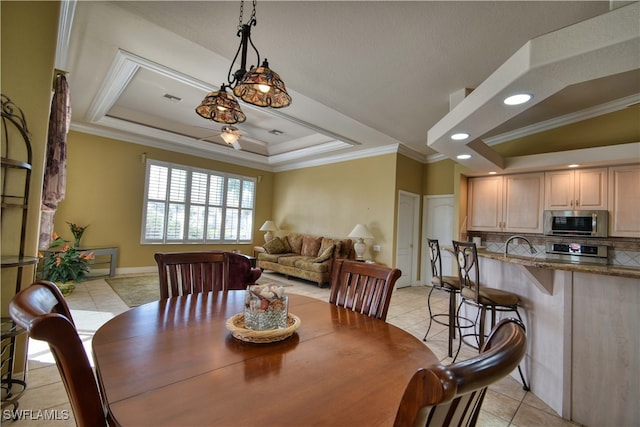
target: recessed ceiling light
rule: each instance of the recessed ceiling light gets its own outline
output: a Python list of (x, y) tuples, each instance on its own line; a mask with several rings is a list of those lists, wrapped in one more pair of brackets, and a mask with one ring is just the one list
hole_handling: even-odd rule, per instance
[(471, 158), (471, 155), (467, 154), (462, 154), (457, 156), (457, 159), (463, 160)]
[(453, 140), (464, 140), (468, 138), (469, 138), (470, 135), (467, 133), (462, 132), (458, 133), (452, 134), (450, 138)]
[(516, 94), (505, 98), (503, 102), (507, 105), (519, 105), (527, 102), (533, 98), (532, 94), (526, 93), (519, 93), (521, 94)]
[(490, 171), (489, 174), (490, 175), (494, 175), (498, 173), (494, 171)]
[(570, 168), (575, 168), (581, 166), (578, 164), (571, 164), (567, 166)]

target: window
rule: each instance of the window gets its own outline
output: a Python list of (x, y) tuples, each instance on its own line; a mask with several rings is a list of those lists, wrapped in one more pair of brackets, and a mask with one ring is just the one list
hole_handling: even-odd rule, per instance
[(249, 244), (252, 240), (256, 185), (255, 178), (238, 176), (152, 160), (147, 160), (146, 179), (142, 226), (142, 243), (170, 243), (191, 244), (240, 242)]

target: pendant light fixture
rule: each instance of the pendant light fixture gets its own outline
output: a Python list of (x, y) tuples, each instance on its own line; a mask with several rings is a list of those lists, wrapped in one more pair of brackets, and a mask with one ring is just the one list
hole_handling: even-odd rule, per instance
[(252, 68), (246, 73), (244, 78), (234, 89), (234, 94), (239, 97), (244, 101), (262, 107), (267, 107), (280, 108), (285, 107), (291, 104), (291, 98), (286, 91), (284, 84), (277, 73), (270, 69), (266, 58), (262, 65), (256, 68)]
[[(278, 74), (270, 69), (266, 58), (260, 67), (260, 55), (251, 38), (251, 27), (256, 25), (256, 0), (253, 0), (253, 10), (248, 22), (243, 24), (243, 11), (244, 1), (241, 0), (237, 36), (242, 39), (228, 72), (228, 85), (223, 84), (219, 90), (209, 93), (195, 111), (201, 116), (221, 123), (232, 124), (245, 121), (246, 117), (235, 98), (226, 91), (227, 87), (232, 88), (235, 95), (239, 97), (245, 102), (262, 107), (282, 108), (291, 104), (291, 99), (286, 90), (284, 83)], [(247, 55), (249, 44), (255, 52), (257, 58), (256, 65), (247, 70)], [(240, 67), (232, 73), (235, 63), (240, 55)]]
[(226, 91), (227, 86), (223, 83), (220, 90), (208, 93), (200, 105), (196, 108), (196, 112), (201, 116), (207, 119), (213, 120), (220, 123), (231, 124), (246, 121), (246, 116), (242, 111), (235, 97)]

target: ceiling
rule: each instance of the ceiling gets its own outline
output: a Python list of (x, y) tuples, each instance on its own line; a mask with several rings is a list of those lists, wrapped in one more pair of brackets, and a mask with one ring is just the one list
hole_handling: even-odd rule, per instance
[[(145, 145), (276, 171), (396, 151), (423, 162), (471, 153), (472, 159), (460, 162), (476, 171), (513, 169), (508, 160), (491, 151), (490, 144), (564, 123), (589, 114), (604, 114), (640, 101), (640, 36), (638, 3), (610, 11), (609, 1), (460, 2), (400, 1), (260, 1), (257, 5), (257, 25), (252, 28), (252, 38), (261, 55), (283, 79), (294, 102), (284, 109), (263, 109), (240, 102), (247, 122), (234, 125), (241, 131), (240, 150), (227, 145), (220, 137), (221, 124), (198, 117), (194, 110), (207, 93), (224, 83), (238, 45), (239, 1), (126, 1), (104, 2), (68, 2), (61, 21), (57, 66), (68, 72), (72, 104), (72, 129)], [(533, 105), (507, 110), (496, 100), (507, 92), (522, 88), (534, 94)], [(471, 133), (471, 140), (453, 144), (447, 137), (455, 129)], [(251, 2), (244, 4), (244, 23), (250, 14)], [(255, 56), (248, 55), (249, 65), (256, 63)]]

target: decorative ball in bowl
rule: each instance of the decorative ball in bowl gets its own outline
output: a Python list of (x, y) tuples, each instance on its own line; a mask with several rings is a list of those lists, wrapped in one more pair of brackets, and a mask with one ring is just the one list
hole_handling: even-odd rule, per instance
[(275, 285), (251, 285), (247, 287), (245, 297), (244, 312), (234, 315), (227, 321), (226, 326), (235, 338), (243, 341), (259, 343), (280, 341), (292, 335), (300, 324), (300, 318), (288, 312), (288, 297), (285, 293), (284, 287)]
[(244, 312), (245, 328), (260, 331), (275, 329), (282, 329), (287, 327), (288, 297), (285, 293), (284, 287), (275, 285), (249, 285), (246, 290)]

